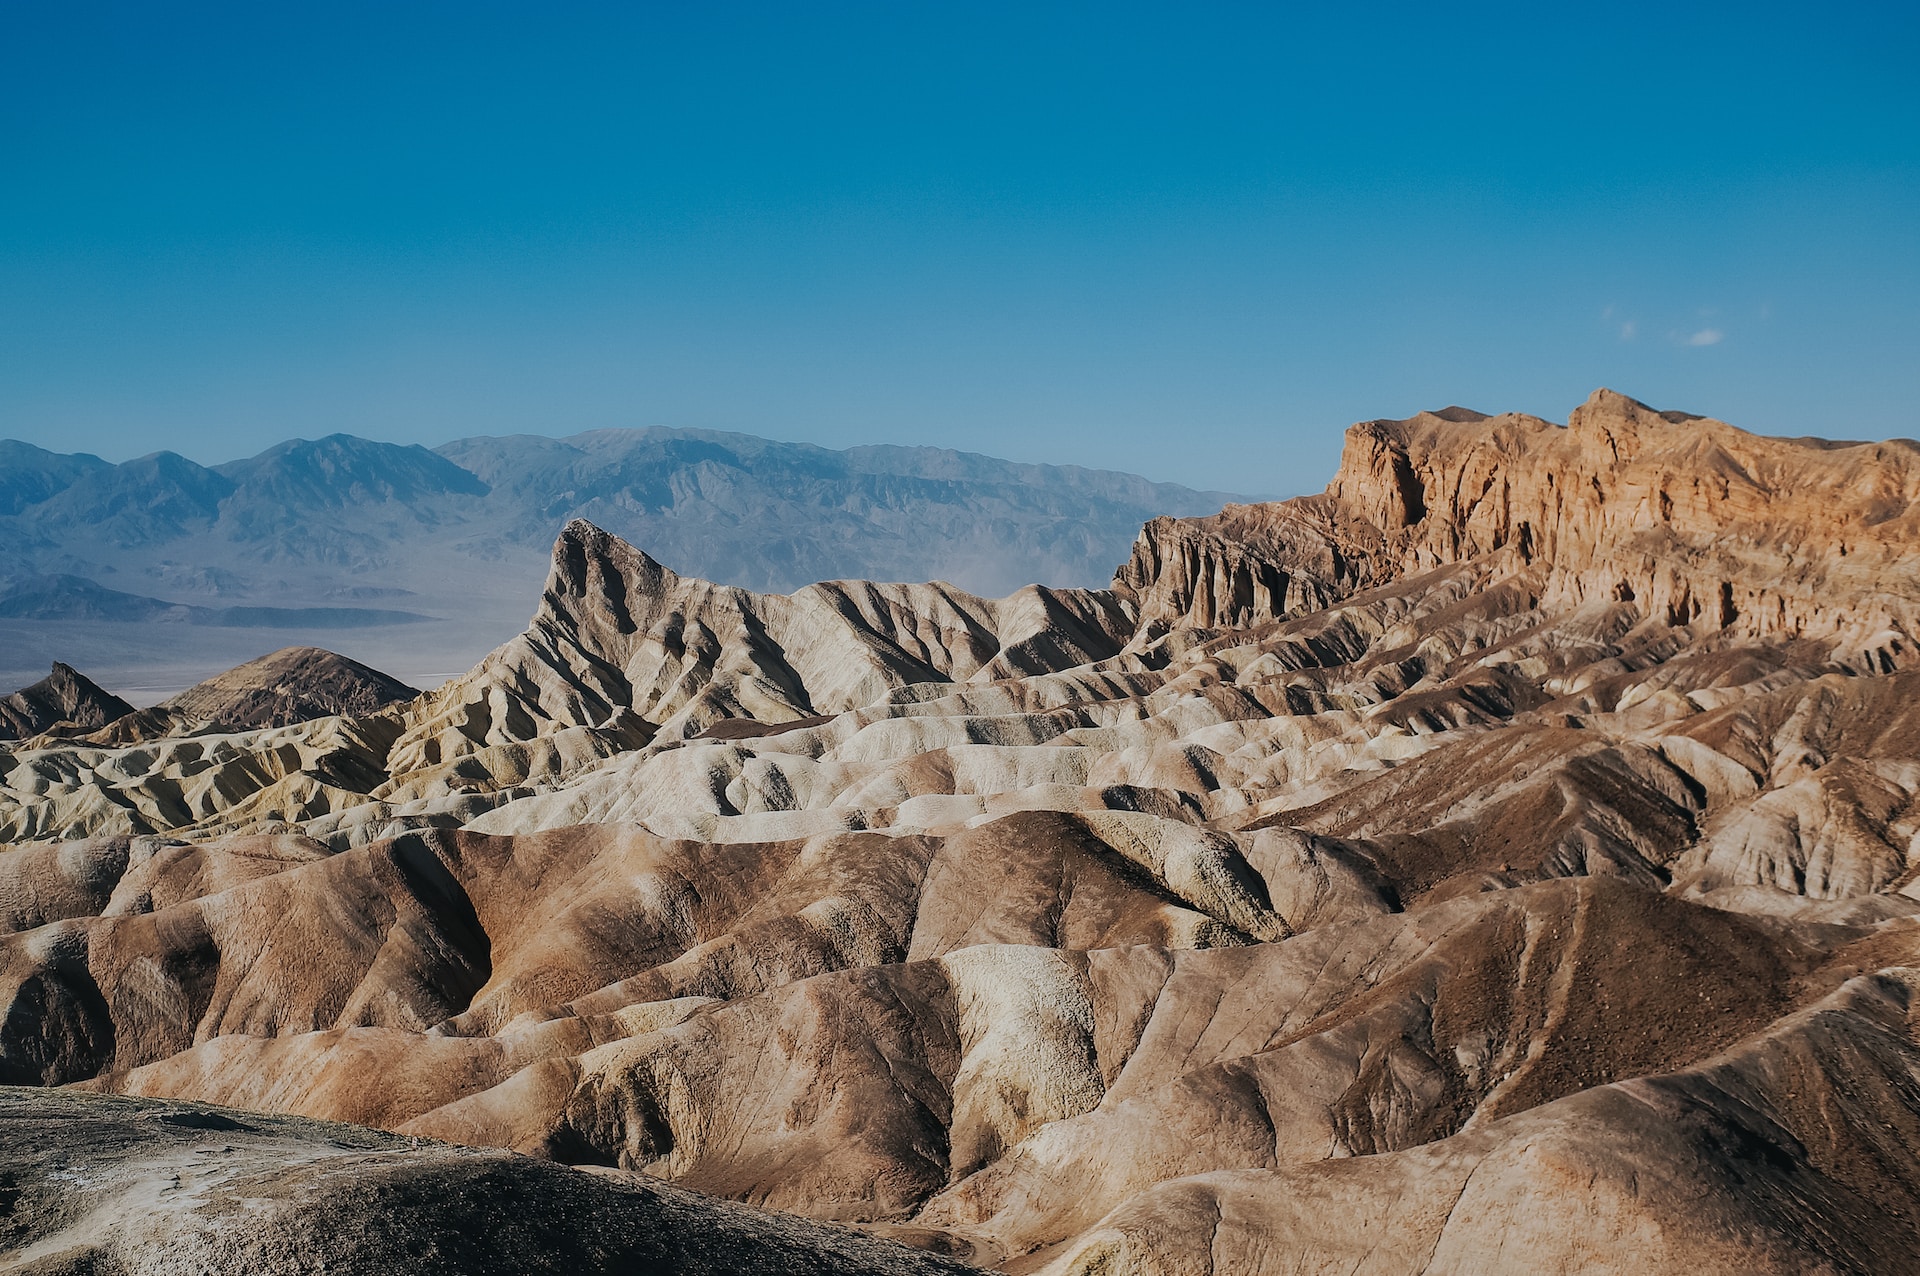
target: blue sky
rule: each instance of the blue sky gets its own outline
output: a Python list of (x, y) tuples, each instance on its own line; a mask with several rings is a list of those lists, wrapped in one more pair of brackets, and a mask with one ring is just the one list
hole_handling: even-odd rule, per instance
[(461, 435), (657, 424), (731, 429), (823, 443), (939, 443), (1025, 459), (1113, 466), (1208, 487), (1285, 494), (1324, 484), (1347, 422), (1456, 403), (1560, 418), (1598, 384), (1773, 434), (1920, 435), (1920, 9), (1904, 5), (1417, 6), (876, 4), (134, 4), (0, 0), (0, 435), (119, 459), (166, 447), (208, 462), (335, 430), (429, 445)]

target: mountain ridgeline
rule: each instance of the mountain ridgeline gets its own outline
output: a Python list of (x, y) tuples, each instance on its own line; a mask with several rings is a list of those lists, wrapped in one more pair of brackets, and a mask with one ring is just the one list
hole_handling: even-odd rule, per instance
[[(268, 565), (296, 564), (324, 575), (405, 575), (403, 560), (424, 546), (487, 559), (519, 546), (542, 556), (568, 518), (586, 517), (689, 573), (752, 589), (784, 591), (821, 579), (949, 579), (975, 591), (1002, 592), (1030, 582), (1069, 585), (1102, 584), (1146, 516), (1216, 509), (1227, 498), (1108, 471), (1014, 463), (943, 449), (882, 446), (835, 450), (702, 430), (598, 430), (564, 439), (529, 436), (461, 439), (433, 451), (340, 435), (282, 443), (252, 458), (208, 468), (166, 451), (115, 466), (88, 455), (59, 455), (13, 441), (0, 441), (0, 538), (18, 575), (71, 569), (83, 563), (117, 575), (142, 574), (183, 594), (243, 595), (267, 588)], [(201, 575), (148, 570), (155, 562), (191, 559)]]
[(139, 679), (164, 695), (277, 645), (325, 645), (429, 683), (463, 667), (522, 628), (555, 536), (570, 518), (586, 517), (689, 575), (763, 591), (786, 592), (820, 579), (947, 580), (976, 593), (1003, 594), (1031, 581), (1071, 587), (1105, 584), (1144, 520), (1158, 513), (1208, 514), (1230, 498), (1113, 472), (1015, 463), (944, 449), (876, 446), (839, 451), (721, 432), (606, 429), (563, 439), (528, 436), (462, 439), (435, 450), (342, 436), (285, 442), (249, 459), (207, 468), (165, 451), (121, 464), (0, 441), (0, 686), (43, 674), (52, 660), (80, 660), (97, 673)]
[[(776, 594), (692, 577), (583, 518), (559, 530), (530, 623), (467, 672), (423, 693), (323, 652), (289, 651), (90, 732), (75, 723), (0, 751), (0, 1081), (2, 1240), (54, 1271), (387, 1271), (411, 1243), (436, 1271), (999, 1271), (1014, 1276), (1807, 1272), (1867, 1276), (1920, 1270), (1920, 445), (1769, 438), (1598, 391), (1566, 423), (1453, 409), (1351, 427), (1339, 472), (1319, 495), (1147, 522), (1112, 585), (979, 595), (950, 585), (831, 580)], [(15, 709), (97, 719), (109, 706), (60, 669)], [(469, 456), (491, 493), (510, 476)]]

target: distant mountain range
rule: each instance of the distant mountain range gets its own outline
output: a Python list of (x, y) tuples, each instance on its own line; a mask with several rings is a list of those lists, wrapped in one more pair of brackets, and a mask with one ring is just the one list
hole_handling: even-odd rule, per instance
[[(834, 450), (737, 434), (658, 428), (596, 431), (561, 439), (531, 436), (465, 438), (432, 450), (345, 436), (283, 442), (247, 459), (208, 467), (167, 451), (119, 464), (0, 440), (0, 686), (43, 677), (51, 659), (85, 658), (96, 677), (168, 664), (176, 689), (259, 650), (305, 641), (353, 651), (416, 682), (456, 669), (520, 629), (558, 530), (572, 517), (588, 518), (687, 574), (764, 591), (786, 591), (820, 579), (947, 580), (983, 595), (1004, 594), (1024, 584), (1104, 585), (1150, 516), (1208, 514), (1232, 498), (1105, 470), (1021, 464), (945, 449), (879, 446)], [(208, 629), (272, 630), (253, 639), (210, 637)]]
[(146, 622), (236, 628), (288, 628), (304, 626), (363, 628), (428, 621), (433, 618), (414, 612), (356, 607), (210, 607), (179, 603), (108, 589), (87, 578), (63, 574), (52, 574), (9, 580), (0, 591), (0, 617), (27, 620), (80, 620), (142, 623)]

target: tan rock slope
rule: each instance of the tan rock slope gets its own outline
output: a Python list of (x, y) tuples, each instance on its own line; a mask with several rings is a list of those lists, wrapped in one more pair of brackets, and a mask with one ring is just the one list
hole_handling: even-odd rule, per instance
[(653, 1175), (706, 1194), (845, 1224), (1013, 1274), (1920, 1271), (1920, 672), (1912, 669), (1920, 607), (1920, 446), (1767, 439), (1600, 391), (1566, 425), (1455, 410), (1353, 427), (1340, 473), (1323, 496), (1149, 524), (1111, 591), (1030, 590), (987, 601), (948, 587), (835, 582), (769, 596), (684, 578), (585, 523), (568, 526), (529, 631), (438, 692), (365, 716), (135, 742), (39, 740), (1, 755), (0, 1081), (226, 1105)]

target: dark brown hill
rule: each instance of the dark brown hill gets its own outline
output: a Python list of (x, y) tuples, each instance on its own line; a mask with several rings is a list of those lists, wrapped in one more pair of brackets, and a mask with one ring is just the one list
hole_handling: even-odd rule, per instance
[(416, 689), (354, 660), (317, 648), (297, 647), (280, 650), (211, 678), (163, 702), (163, 707), (190, 721), (212, 723), (232, 730), (282, 726), (340, 714), (367, 714), (420, 695)]
[(67, 664), (55, 662), (48, 677), (0, 700), (0, 739), (28, 739), (64, 723), (82, 731), (93, 731), (135, 710), (132, 705), (101, 688)]

